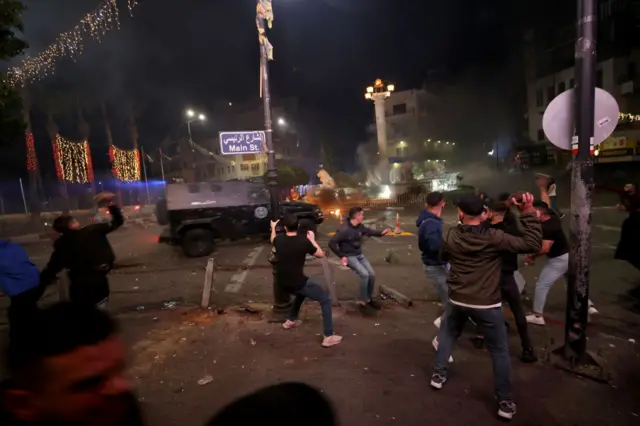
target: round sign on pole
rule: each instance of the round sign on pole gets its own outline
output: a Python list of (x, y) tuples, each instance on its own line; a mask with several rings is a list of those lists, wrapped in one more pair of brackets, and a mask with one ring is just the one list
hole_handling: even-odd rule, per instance
[[(544, 112), (543, 119), (543, 129), (545, 134), (549, 141), (560, 149), (571, 150), (572, 146), (572, 142), (575, 132), (575, 89), (570, 89), (558, 95), (549, 105)], [(609, 137), (613, 132), (617, 125), (619, 117), (619, 107), (614, 97), (603, 89), (596, 88), (595, 93), (594, 130), (593, 145), (599, 144)]]
[(264, 219), (268, 214), (268, 210), (266, 207), (260, 206), (255, 209), (254, 214), (257, 219)]

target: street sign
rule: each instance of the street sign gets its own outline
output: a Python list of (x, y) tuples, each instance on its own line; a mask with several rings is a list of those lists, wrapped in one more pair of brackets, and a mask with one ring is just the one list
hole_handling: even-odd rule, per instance
[(260, 153), (264, 151), (266, 137), (264, 131), (239, 131), (237, 132), (220, 132), (219, 136), (221, 151), (221, 155), (231, 155), (256, 153)]
[[(574, 139), (575, 127), (574, 117), (575, 115), (575, 89), (569, 89), (556, 97), (548, 106), (543, 115), (543, 130), (550, 142), (559, 148), (565, 150), (571, 150)], [(618, 105), (614, 97), (602, 89), (596, 88), (595, 92), (594, 125), (594, 136), (591, 141), (591, 146), (598, 145), (610, 136), (617, 126), (619, 113)]]

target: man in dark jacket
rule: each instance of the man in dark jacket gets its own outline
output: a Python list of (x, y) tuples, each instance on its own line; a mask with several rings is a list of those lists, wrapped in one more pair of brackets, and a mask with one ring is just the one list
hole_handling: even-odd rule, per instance
[(39, 272), (36, 266), (31, 262), (27, 253), (20, 245), (9, 241), (0, 240), (0, 291), (10, 298), (10, 305), (8, 309), (8, 319), (10, 331), (10, 338), (13, 342), (21, 334), (20, 330), (27, 326), (37, 312), (37, 303), (44, 292), (44, 287), (40, 285)]
[(371, 308), (377, 310), (381, 309), (380, 303), (373, 299), (374, 288), (375, 284), (375, 273), (371, 265), (362, 252), (362, 240), (364, 236), (373, 237), (380, 237), (389, 233), (390, 229), (379, 231), (365, 227), (362, 223), (364, 219), (363, 209), (360, 207), (354, 207), (350, 209), (347, 222), (339, 229), (329, 242), (329, 247), (341, 260), (342, 265), (347, 266), (353, 270), (360, 278), (360, 302), (362, 306)]
[(466, 196), (461, 198), (457, 204), (459, 217), (461, 224), (447, 232), (443, 242), (443, 259), (449, 262), (451, 268), (448, 280), (449, 292), (449, 301), (438, 336), (439, 347), (437, 352), (435, 370), (431, 379), (431, 386), (440, 390), (447, 379), (448, 359), (451, 354), (454, 342), (460, 335), (466, 320), (470, 317), (484, 332), (487, 347), (492, 357), (495, 382), (495, 395), (498, 402), (498, 415), (505, 419), (511, 419), (515, 415), (516, 409), (511, 390), (510, 375), (510, 361), (500, 287), (502, 271), (502, 252), (527, 253), (539, 251), (542, 245), (542, 231), (533, 207), (533, 196), (529, 194), (520, 194), (511, 201), (523, 212), (520, 218), (523, 225), (523, 237), (516, 237), (497, 229), (486, 228), (483, 223), (486, 218), (486, 213), (483, 200), (476, 196)]
[[(529, 336), (527, 322), (522, 305), (520, 294), (514, 275), (518, 268), (518, 254), (516, 253), (507, 251), (502, 254), (502, 273), (500, 282), (502, 299), (507, 302), (513, 314), (521, 341), (522, 347), (522, 354), (521, 358), (523, 362), (530, 363), (536, 362), (537, 358), (534, 353), (530, 337)], [(505, 202), (491, 201), (489, 204), (489, 228), (497, 229), (514, 236), (522, 236), (522, 234), (513, 220), (507, 219), (515, 219), (513, 214), (509, 214), (509, 207)], [(476, 337), (477, 341), (477, 346), (482, 346), (484, 338), (481, 333)]]
[(40, 311), (29, 330), (30, 339), (11, 344), (7, 355), (10, 378), (0, 385), (0, 426), (142, 426), (143, 422), (136, 398), (132, 391), (131, 384), (125, 377), (125, 347), (117, 332), (116, 324), (107, 314), (91, 306), (69, 302), (63, 302)]
[(93, 224), (82, 228), (72, 216), (60, 216), (54, 222), (54, 229), (62, 235), (54, 242), (54, 251), (47, 265), (41, 274), (41, 281), (43, 285), (48, 285), (53, 282), (60, 271), (67, 268), (70, 282), (69, 293), (70, 300), (106, 308), (110, 291), (107, 276), (108, 272), (112, 269), (115, 259), (115, 255), (108, 240), (107, 235), (117, 229), (125, 222), (120, 208), (113, 203), (114, 194), (108, 193), (102, 193), (96, 197), (100, 206), (107, 206), (112, 219), (109, 223)]

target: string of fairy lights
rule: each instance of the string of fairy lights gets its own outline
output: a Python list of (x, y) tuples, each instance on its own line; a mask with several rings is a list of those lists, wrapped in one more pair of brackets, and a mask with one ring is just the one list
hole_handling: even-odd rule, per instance
[(113, 146), (111, 146), (109, 150), (110, 159), (112, 164), (112, 173), (117, 180), (124, 182), (135, 182), (141, 180), (140, 152), (136, 149), (132, 150), (126, 150)]
[(89, 145), (87, 141), (81, 141), (79, 142), (67, 140), (56, 134), (56, 140), (53, 145), (53, 153), (58, 179), (64, 181), (75, 183), (88, 183), (93, 181), (93, 172)]
[[(117, 0), (105, 0), (93, 11), (88, 13), (70, 30), (62, 33), (43, 51), (35, 56), (28, 56), (17, 66), (9, 69), (6, 75), (6, 83), (13, 87), (24, 87), (27, 83), (40, 80), (54, 73), (59, 60), (63, 58), (69, 58), (73, 60), (83, 53), (85, 38), (90, 37), (98, 42), (102, 42), (102, 37), (109, 31), (120, 28), (119, 13)], [(133, 10), (138, 4), (137, 0), (126, 0), (129, 14), (133, 17)]]

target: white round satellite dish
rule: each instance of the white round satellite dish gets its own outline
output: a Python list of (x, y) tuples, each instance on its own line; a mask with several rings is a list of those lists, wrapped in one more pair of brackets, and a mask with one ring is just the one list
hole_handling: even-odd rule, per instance
[[(572, 139), (575, 133), (575, 89), (570, 89), (558, 95), (549, 105), (544, 112), (543, 119), (543, 129), (546, 136), (550, 142), (559, 148), (566, 150), (571, 150)], [(594, 135), (593, 140), (594, 145), (601, 143), (611, 135), (617, 126), (619, 115), (619, 108), (615, 98), (603, 89), (596, 88), (595, 93)]]

